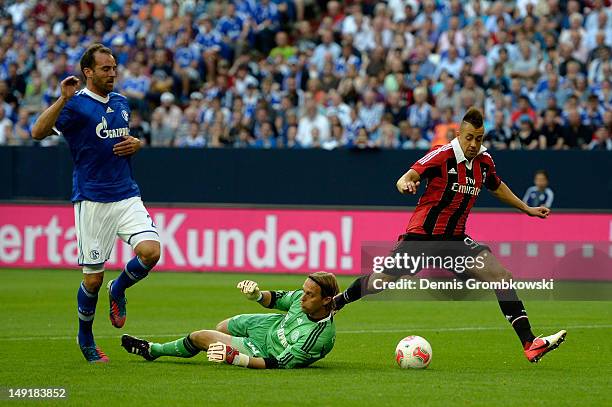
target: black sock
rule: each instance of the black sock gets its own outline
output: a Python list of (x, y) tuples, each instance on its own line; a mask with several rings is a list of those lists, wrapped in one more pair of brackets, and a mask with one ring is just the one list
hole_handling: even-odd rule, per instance
[(183, 342), (183, 346), (184, 346), (186, 351), (190, 353), (193, 357), (194, 356), (200, 352), (200, 350), (193, 342), (190, 338), (190, 335), (188, 335), (184, 338)]
[(349, 287), (343, 292), (334, 297), (335, 307), (338, 310), (345, 306), (347, 304), (359, 300), (363, 296), (367, 294), (368, 275), (362, 276), (353, 281)]
[(522, 343), (523, 347), (527, 344), (532, 342), (535, 338), (531, 330), (531, 327), (523, 304), (518, 297), (515, 290), (511, 289), (509, 290), (495, 290), (500, 308), (505, 317), (511, 324)]

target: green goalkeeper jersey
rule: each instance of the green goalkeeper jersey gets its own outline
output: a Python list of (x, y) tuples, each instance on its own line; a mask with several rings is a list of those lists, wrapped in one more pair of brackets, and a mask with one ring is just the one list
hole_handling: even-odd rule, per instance
[(294, 291), (271, 291), (273, 297), (271, 307), (283, 311), (287, 311), (287, 314), (268, 314), (272, 323), (267, 330), (265, 347), (269, 355), (276, 358), (280, 368), (303, 367), (323, 358), (332, 350), (335, 340), (335, 326), (332, 315), (318, 321), (312, 321), (301, 309), (301, 297), (304, 290)]

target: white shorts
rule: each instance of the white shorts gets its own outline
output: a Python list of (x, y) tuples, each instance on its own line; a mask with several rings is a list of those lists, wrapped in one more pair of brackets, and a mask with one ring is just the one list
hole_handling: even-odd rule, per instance
[(130, 245), (133, 249), (141, 242), (145, 240), (160, 241), (156, 226), (143, 204), (141, 197), (134, 197), (116, 202), (105, 203), (86, 201), (79, 201), (74, 204), (75, 224), (78, 248), (78, 264), (82, 266), (103, 266), (94, 268), (102, 272), (104, 263), (109, 259), (116, 240), (117, 236)]

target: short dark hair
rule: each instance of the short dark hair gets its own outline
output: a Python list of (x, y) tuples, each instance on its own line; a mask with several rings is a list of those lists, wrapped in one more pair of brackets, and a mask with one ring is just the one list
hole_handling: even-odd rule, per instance
[(557, 116), (558, 114), (558, 110), (556, 108), (550, 107), (546, 109), (545, 112), (551, 112)]
[(541, 174), (542, 175), (548, 180), (549, 178), (547, 171), (543, 169), (540, 169), (536, 171), (535, 170), (534, 177)]
[(465, 114), (462, 121), (470, 124), (476, 129), (482, 128), (484, 120), (482, 112), (478, 108), (474, 107), (470, 107)]
[(80, 60), (80, 67), (84, 77), (85, 76), (84, 71), (85, 68), (93, 69), (95, 65), (95, 53), (98, 52), (105, 53), (113, 56), (111, 49), (99, 43), (94, 43), (88, 47), (82, 56)]

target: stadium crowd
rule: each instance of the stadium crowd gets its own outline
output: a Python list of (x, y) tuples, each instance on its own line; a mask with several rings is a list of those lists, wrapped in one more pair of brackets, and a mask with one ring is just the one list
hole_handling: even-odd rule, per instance
[[(362, 1), (290, 0), (178, 1), (162, 0), (46, 1), (17, 0), (4, 2), (0, 12), (0, 145), (31, 145), (30, 127), (37, 115), (60, 95), (59, 82), (70, 74), (80, 74), (79, 59), (88, 44), (99, 41), (112, 49), (120, 66), (116, 90), (127, 96), (132, 110), (131, 133), (152, 146), (262, 148), (345, 148), (428, 149), (451, 139), (465, 110), (474, 104), (485, 112), (488, 148), (499, 149), (561, 149), (572, 148), (612, 150), (612, 10), (609, 0), (514, 0), (502, 1), (464, 0), (414, 0)], [(39, 144), (48, 146), (62, 143), (60, 137), (52, 137)]]

